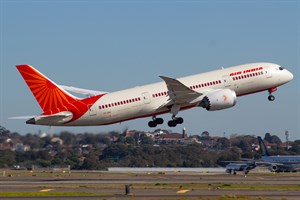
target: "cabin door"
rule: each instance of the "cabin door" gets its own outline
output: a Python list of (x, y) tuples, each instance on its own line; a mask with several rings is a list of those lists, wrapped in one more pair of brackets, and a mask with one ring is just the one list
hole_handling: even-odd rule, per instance
[(149, 104), (151, 102), (151, 98), (149, 92), (144, 92), (143, 94), (142, 92), (142, 97), (143, 101), (145, 104)]

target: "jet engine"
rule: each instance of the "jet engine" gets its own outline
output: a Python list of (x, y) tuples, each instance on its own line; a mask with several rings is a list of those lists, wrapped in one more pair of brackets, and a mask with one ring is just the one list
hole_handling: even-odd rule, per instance
[(213, 111), (225, 109), (232, 107), (236, 104), (236, 98), (237, 100), (236, 94), (233, 90), (229, 89), (221, 89), (223, 90), (213, 91), (208, 93), (202, 100), (199, 104), (199, 106), (204, 108), (209, 111)]
[(269, 170), (272, 172), (277, 172), (278, 170), (278, 166), (276, 165), (271, 165), (270, 167), (269, 165)]

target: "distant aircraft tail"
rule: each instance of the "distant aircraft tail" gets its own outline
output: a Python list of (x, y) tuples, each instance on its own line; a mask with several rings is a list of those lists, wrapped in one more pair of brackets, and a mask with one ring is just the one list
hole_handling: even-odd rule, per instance
[(18, 65), (17, 68), (20, 73), (27, 84), (29, 88), (39, 104), (43, 111), (48, 114), (52, 114), (66, 110), (68, 110), (67, 107), (71, 103), (77, 100), (77, 98), (67, 92), (48, 78), (41, 73), (30, 65)]
[(259, 145), (263, 155), (266, 156), (270, 156), (270, 155), (261, 137), (259, 136), (257, 137)]

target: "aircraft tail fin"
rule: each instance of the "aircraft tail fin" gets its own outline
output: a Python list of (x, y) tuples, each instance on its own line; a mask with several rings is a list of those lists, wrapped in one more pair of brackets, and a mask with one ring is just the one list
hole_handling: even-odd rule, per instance
[(77, 100), (77, 98), (66, 91), (37, 70), (29, 65), (16, 65), (17, 68), (20, 73), (27, 84), (32, 93), (42, 109), (46, 113), (53, 114), (65, 110), (67, 110), (66, 106), (73, 102)]
[(264, 156), (270, 156), (270, 155), (261, 137), (259, 136), (257, 137), (260, 148)]

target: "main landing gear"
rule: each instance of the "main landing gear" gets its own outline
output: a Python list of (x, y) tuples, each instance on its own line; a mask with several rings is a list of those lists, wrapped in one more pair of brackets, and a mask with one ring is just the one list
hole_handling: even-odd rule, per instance
[[(168, 126), (170, 127), (174, 127), (178, 124), (182, 124), (184, 120), (180, 117), (176, 117), (176, 116), (178, 113), (180, 109), (180, 106), (175, 104), (176, 105), (173, 105), (170, 109), (172, 110), (170, 111), (172, 115), (172, 120), (168, 121)], [(164, 120), (161, 118), (156, 118), (156, 116), (153, 116), (152, 119), (152, 121), (149, 121), (148, 124), (149, 127), (155, 127), (159, 124), (163, 124)]]
[(163, 124), (164, 121), (163, 118), (156, 118), (156, 116), (153, 116), (152, 119), (153, 120), (148, 122), (148, 126), (152, 128), (157, 126), (159, 124)]
[(184, 118), (178, 117), (178, 118), (174, 116), (176, 115), (173, 115), (172, 118), (172, 120), (168, 121), (168, 126), (170, 127), (174, 127), (178, 124), (182, 124), (184, 120), (182, 119)]
[(268, 90), (269, 94), (268, 99), (270, 101), (274, 101), (275, 100), (275, 96), (272, 95), (273, 92), (277, 91), (277, 88), (272, 88)]
[[(176, 127), (177, 124), (182, 124), (184, 120), (182, 119), (184, 118), (179, 117), (175, 117), (173, 114), (172, 119), (173, 120), (168, 121), (168, 126), (171, 127)], [(152, 119), (153, 120), (148, 122), (148, 126), (152, 128), (156, 127), (156, 126), (164, 123), (164, 120), (161, 118), (156, 118), (156, 116), (153, 116)]]

